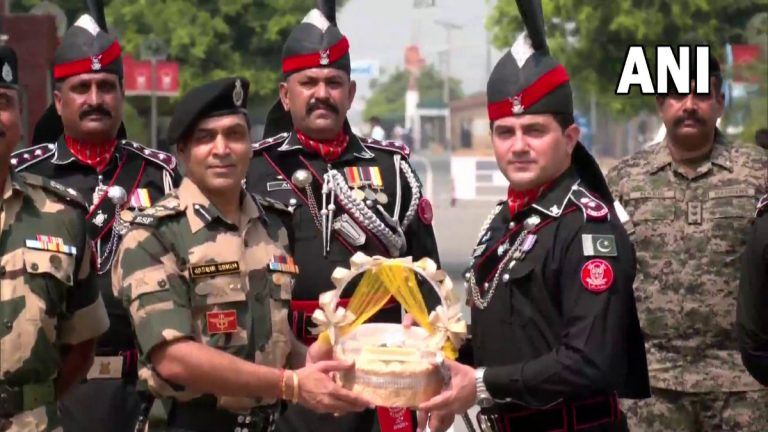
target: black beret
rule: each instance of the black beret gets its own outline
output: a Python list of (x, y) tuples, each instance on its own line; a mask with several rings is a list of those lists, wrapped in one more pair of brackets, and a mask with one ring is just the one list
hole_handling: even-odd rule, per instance
[(240, 113), (247, 116), (247, 108), (249, 81), (240, 77), (231, 77), (217, 80), (192, 89), (184, 95), (178, 103), (169, 125), (167, 138), (169, 145), (174, 145), (183, 140), (199, 121), (207, 118)]

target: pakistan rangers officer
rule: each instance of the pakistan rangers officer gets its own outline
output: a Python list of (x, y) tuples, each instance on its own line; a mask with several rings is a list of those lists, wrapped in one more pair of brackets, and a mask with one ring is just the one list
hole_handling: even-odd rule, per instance
[(768, 386), (768, 315), (766, 311), (768, 307), (768, 195), (762, 197), (758, 204), (755, 221), (747, 237), (747, 242), (741, 265), (741, 274), (737, 308), (737, 327), (739, 339), (739, 347), (743, 364), (752, 376), (764, 386)]
[(579, 128), (574, 124), (572, 95), (567, 70), (548, 54), (540, 0), (517, 0), (517, 5), (527, 30), (495, 65), (487, 86), (489, 119), (495, 156), (500, 169), (509, 182), (508, 197), (497, 206), (483, 228), (466, 276), (471, 305), (473, 355), (476, 368), (448, 360), (451, 376), (450, 386), (441, 394), (419, 407), (425, 411), (461, 413), (475, 404), (480, 405), (479, 422), (483, 431), (526, 432), (565, 431), (627, 431), (627, 427), (618, 403), (618, 397), (641, 398), (650, 396), (642, 335), (639, 326), (632, 289), (635, 262), (632, 245), (616, 213), (609, 206), (612, 200), (599, 167), (579, 141)]
[[(721, 89), (723, 80), (718, 61), (710, 56), (707, 92), (699, 93), (693, 80), (688, 92), (674, 91), (654, 98), (666, 130), (666, 136), (662, 142), (649, 146), (619, 162), (607, 175), (613, 194), (626, 210), (630, 219), (626, 225), (637, 251), (637, 276), (635, 290), (641, 326), (645, 333), (653, 398), (625, 405), (631, 427), (642, 430), (687, 432), (711, 430), (768, 431), (768, 392), (744, 370), (740, 358), (735, 321), (740, 258), (745, 248), (745, 238), (759, 198), (766, 193), (768, 166), (765, 150), (757, 146), (732, 144), (715, 124), (724, 111), (725, 96)], [(691, 76), (695, 76), (697, 62), (691, 58)]]
[(90, 202), (86, 218), (89, 236), (95, 241), (96, 262), (93, 270), (110, 318), (109, 331), (99, 339), (93, 368), (88, 374), (88, 381), (76, 387), (61, 403), (63, 424), (67, 429), (82, 432), (129, 432), (138, 415), (140, 403), (135, 390), (137, 357), (127, 312), (112, 294), (109, 270), (122, 235), (115, 222), (115, 216), (123, 209), (139, 211), (148, 207), (172, 189), (178, 183), (175, 157), (147, 148), (126, 139), (122, 125), (124, 97), (121, 48), (117, 39), (106, 31), (106, 24), (97, 17), (103, 17), (103, 10), (96, 9), (78, 19), (64, 35), (54, 57), (53, 76), (55, 83), (53, 95), (54, 103), (35, 128), (34, 146), (14, 153), (10, 162), (18, 172), (29, 172), (54, 180), (76, 190)]
[(91, 243), (87, 240), (85, 218), (88, 206), (74, 190), (35, 175), (14, 173), (9, 162), (11, 151), (20, 141), (20, 102), (16, 55), (10, 47), (0, 45), (0, 190), (0, 324), (0, 430), (17, 432), (36, 431), (62, 431), (56, 401), (86, 374), (93, 360), (95, 340), (109, 325), (104, 305), (94, 281)]
[(293, 259), (291, 239), (290, 212), (283, 204), (247, 193), (242, 186), (252, 153), (246, 107), (249, 82), (240, 78), (226, 78), (193, 89), (180, 100), (169, 127), (169, 142), (177, 144), (178, 154), (185, 168), (185, 177), (178, 190), (147, 210), (127, 219), (132, 226), (121, 245), (113, 272), (114, 289), (131, 313), (144, 367), (140, 371), (140, 378), (146, 381), (167, 414), (166, 428), (177, 431), (232, 432), (272, 431), (281, 399), (320, 411), (339, 413), (366, 408), (370, 403), (334, 383), (328, 373), (351, 368), (351, 364), (334, 361), (321, 361), (296, 370), (284, 370), (290, 351), (304, 348), (291, 334), (287, 316), (294, 280), (302, 270)]
[[(276, 200), (293, 209), (292, 225), (296, 233), (295, 259), (302, 271), (297, 278), (291, 305), (290, 323), (296, 336), (308, 344), (315, 340), (310, 317), (318, 305), (319, 294), (332, 288), (331, 275), (337, 266), (349, 266), (349, 259), (357, 252), (388, 257), (412, 256), (415, 261), (426, 256), (439, 263), (433, 228), (431, 203), (422, 194), (418, 178), (408, 161), (410, 151), (400, 143), (379, 141), (358, 136), (352, 132), (345, 116), (354, 99), (356, 84), (350, 78), (349, 42), (336, 25), (335, 1), (321, 0), (292, 31), (283, 47), (282, 64), (283, 79), (279, 86), (280, 97), (267, 116), (263, 142), (254, 144), (254, 157), (247, 179), (248, 190)], [(282, 431), (369, 431), (377, 425), (374, 411), (342, 417), (315, 414), (299, 407), (290, 407), (277, 428)], [(416, 425), (409, 411), (379, 408), (379, 427), (385, 432), (392, 430), (394, 424), (407, 424), (402, 430), (410, 430)], [(400, 322), (401, 308), (392, 300), (371, 321)], [(341, 305), (346, 305), (351, 292), (342, 293)], [(437, 300), (427, 296), (428, 306)]]

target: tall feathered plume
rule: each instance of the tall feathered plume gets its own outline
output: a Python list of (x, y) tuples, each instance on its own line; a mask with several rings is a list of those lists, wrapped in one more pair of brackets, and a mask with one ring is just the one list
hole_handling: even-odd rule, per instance
[(89, 15), (91, 15), (99, 26), (104, 32), (108, 32), (108, 29), (106, 21), (103, 0), (86, 0), (86, 4)]
[(535, 51), (539, 51), (548, 52), (547, 42), (546, 41), (544, 20), (541, 0), (516, 0), (517, 6), (532, 46)]
[(336, 26), (336, 0), (316, 0), (316, 8), (321, 11), (326, 18), (332, 25)]

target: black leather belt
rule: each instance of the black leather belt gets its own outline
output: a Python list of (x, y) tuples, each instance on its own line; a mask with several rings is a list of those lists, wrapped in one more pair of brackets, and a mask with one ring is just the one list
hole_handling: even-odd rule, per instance
[(482, 409), (478, 416), (477, 420), (483, 432), (544, 432), (574, 432), (602, 425), (619, 424), (621, 420), (621, 413), (618, 398), (614, 395), (603, 395), (601, 396), (589, 397), (578, 400), (561, 402), (546, 408), (532, 408), (517, 404), (498, 404), (486, 409)]
[(279, 409), (278, 404), (254, 408), (247, 414), (239, 414), (198, 403), (174, 403), (168, 419), (168, 427), (197, 432), (273, 432), (278, 417)]

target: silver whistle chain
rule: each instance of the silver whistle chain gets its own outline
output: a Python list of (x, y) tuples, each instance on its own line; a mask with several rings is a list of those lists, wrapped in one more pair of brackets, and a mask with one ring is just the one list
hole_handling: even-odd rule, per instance
[(513, 245), (506, 254), (501, 262), (493, 279), (486, 289), (484, 295), (481, 295), (480, 290), (476, 282), (475, 271), (473, 266), (470, 271), (468, 284), (470, 284), (473, 301), (478, 308), (484, 310), (490, 302), (501, 278), (503, 273), (512, 268), (517, 262), (521, 258), (520, 253), (521, 246), (529, 231), (530, 230), (523, 230), (515, 241)]

